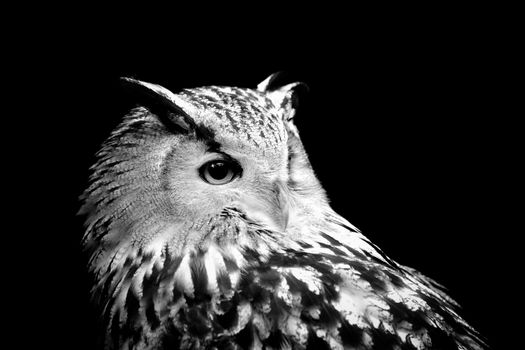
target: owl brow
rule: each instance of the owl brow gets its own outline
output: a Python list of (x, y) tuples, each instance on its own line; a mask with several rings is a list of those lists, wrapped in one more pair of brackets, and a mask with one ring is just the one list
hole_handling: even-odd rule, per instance
[(205, 143), (207, 147), (207, 152), (211, 152), (220, 153), (220, 149), (221, 147), (220, 143), (215, 140), (215, 133), (212, 129), (207, 126), (203, 124), (196, 124), (194, 128), (194, 132), (196, 139)]

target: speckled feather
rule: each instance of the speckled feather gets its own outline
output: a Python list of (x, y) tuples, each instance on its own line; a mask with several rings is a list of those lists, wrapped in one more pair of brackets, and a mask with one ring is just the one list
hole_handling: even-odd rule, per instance
[[(89, 266), (94, 278), (93, 300), (101, 309), (102, 343), (106, 349), (470, 349), (486, 349), (478, 334), (458, 314), (458, 306), (439, 285), (416, 271), (395, 263), (348, 222), (330, 209), (327, 199), (310, 166), (293, 122), (292, 93), (297, 84), (272, 88), (272, 77), (259, 85), (257, 90), (226, 87), (207, 87), (184, 90), (176, 95), (156, 85), (130, 81), (163, 99), (162, 112), (146, 104), (132, 111), (104, 144), (92, 169), (91, 184), (84, 193), (81, 213), (86, 216), (86, 234), (83, 242), (91, 257)], [(236, 194), (228, 205), (216, 205), (202, 216), (178, 206), (177, 192), (185, 182), (169, 182), (175, 172), (170, 164), (187, 160), (174, 151), (182, 148), (182, 154), (192, 154), (201, 148), (225, 153), (230, 149), (249, 154), (272, 174), (271, 203), (288, 208), (286, 225), (280, 226), (251, 215), (250, 208), (233, 204), (245, 194)], [(257, 179), (258, 192), (263, 192), (265, 178)], [(185, 136), (175, 140), (173, 135), (182, 131)], [(168, 128), (165, 123), (172, 123), (176, 130)]]

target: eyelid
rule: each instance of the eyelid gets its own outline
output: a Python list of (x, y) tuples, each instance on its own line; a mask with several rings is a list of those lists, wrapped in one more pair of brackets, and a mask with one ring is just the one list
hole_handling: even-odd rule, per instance
[(222, 152), (216, 151), (206, 151), (205, 155), (202, 160), (202, 165), (208, 163), (212, 161), (218, 161), (222, 160), (224, 161), (228, 161), (233, 158), (227, 154)]
[(216, 158), (220, 159), (235, 160), (228, 154), (218, 150), (213, 150), (209, 149), (205, 152), (210, 156), (214, 155), (219, 156)]
[[(210, 156), (206, 161), (202, 163), (201, 167), (208, 163), (215, 161), (223, 161), (232, 164), (234, 164), (234, 166), (242, 171), (242, 168), (239, 162), (228, 154), (220, 151), (212, 151), (214, 152), (209, 152)], [(212, 157), (211, 155), (216, 155), (216, 157)]]

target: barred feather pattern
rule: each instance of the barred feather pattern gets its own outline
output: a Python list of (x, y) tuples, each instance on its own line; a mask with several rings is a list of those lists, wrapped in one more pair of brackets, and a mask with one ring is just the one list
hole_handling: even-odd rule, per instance
[[(182, 256), (172, 256), (167, 249), (157, 252), (136, 252), (126, 258), (123, 264), (103, 277), (95, 288), (95, 297), (105, 302), (104, 324), (108, 325), (105, 347), (112, 349), (310, 349), (483, 349), (483, 343), (472, 329), (457, 315), (457, 305), (441, 291), (402, 266), (341, 242), (329, 232), (319, 232), (316, 240), (290, 241), (278, 233), (269, 231), (248, 220), (239, 213), (226, 211), (223, 215), (233, 216), (244, 225), (236, 238), (237, 244), (216, 240), (204, 250), (193, 250)], [(359, 236), (342, 218), (333, 213), (326, 218), (327, 228), (336, 227)]]
[[(205, 127), (203, 134), (214, 145), (232, 140), (240, 130), (253, 135), (236, 144), (241, 150), (278, 164), (284, 158), (288, 162), (283, 166), (288, 172), (283, 190), (292, 218), (286, 230), (277, 230), (254, 218), (238, 207), (230, 206), (189, 219), (172, 201), (178, 189), (170, 187), (169, 155), (193, 138), (177, 138), (152, 111), (142, 106), (131, 111), (98, 152), (89, 186), (83, 196), (82, 214), (86, 215), (86, 232), (83, 243), (90, 257), (89, 266), (94, 282), (92, 293), (95, 304), (100, 307), (104, 349), (419, 349), (486, 349), (483, 339), (458, 315), (459, 307), (438, 284), (414, 270), (395, 263), (353, 226), (331, 209), (324, 193), (310, 166), (296, 128), (291, 121), (294, 112), (288, 88), (274, 94), (265, 92), (272, 79), (259, 84), (259, 90), (215, 87), (185, 90), (177, 96), (158, 86), (142, 83), (163, 98), (175, 101), (194, 117), (196, 127)], [(190, 231), (196, 235), (191, 242), (187, 241)], [(279, 116), (284, 109), (287, 113), (282, 121)]]

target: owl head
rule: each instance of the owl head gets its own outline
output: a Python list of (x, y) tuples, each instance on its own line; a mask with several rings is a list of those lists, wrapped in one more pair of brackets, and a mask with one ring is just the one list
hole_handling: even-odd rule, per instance
[(183, 254), (186, 250), (203, 249), (212, 241), (222, 240), (235, 241), (239, 231), (246, 222), (289, 235), (300, 235), (304, 223), (315, 218), (327, 203), (325, 195), (311, 168), (294, 123), (298, 93), (304, 90), (304, 84), (296, 83), (280, 86), (276, 84), (276, 75), (272, 75), (258, 85), (256, 89), (215, 86), (187, 89), (174, 93), (158, 85), (127, 78), (123, 79), (123, 83), (137, 101), (137, 107), (130, 111), (97, 153), (97, 162), (92, 168), (90, 185), (83, 195), (82, 213), (87, 215), (85, 245), (92, 253), (91, 265), (96, 269), (104, 269), (116, 260), (124, 259), (137, 251), (157, 251), (168, 249), (174, 254)]

